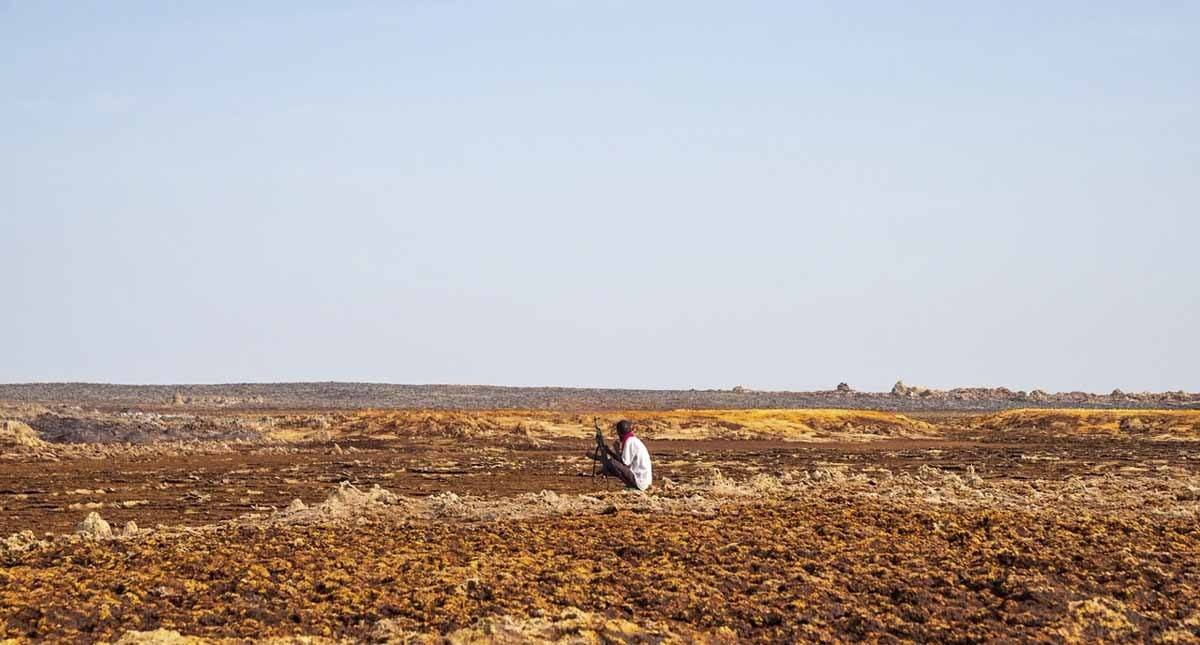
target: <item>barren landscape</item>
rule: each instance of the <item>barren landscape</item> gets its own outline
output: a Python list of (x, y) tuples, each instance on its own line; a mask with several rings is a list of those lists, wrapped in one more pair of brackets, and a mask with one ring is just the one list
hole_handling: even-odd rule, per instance
[[(167, 390), (139, 399), (8, 397), (0, 417), (0, 640), (97, 642), (726, 642), (798, 640), (964, 641), (987, 640), (1196, 642), (1200, 635), (1200, 412), (1183, 405), (1092, 409), (1039, 406), (895, 410), (741, 408), (673, 409), (622, 399), (568, 409), (538, 403), (537, 393), (477, 406), (282, 405), (284, 400), (237, 400), (229, 389), (207, 393)], [(645, 493), (623, 491), (615, 480), (592, 479), (588, 457), (594, 415), (603, 424), (630, 418), (654, 457), (655, 484)], [(907, 401), (944, 397), (903, 393), (871, 395)]]
[(419, 385), (345, 382), (216, 384), (212, 385), (134, 385), (79, 383), (0, 384), (0, 401), (105, 407), (170, 405), (179, 408), (338, 409), (380, 408), (435, 409), (663, 410), (684, 409), (773, 409), (826, 408), (898, 411), (993, 411), (1027, 407), (1050, 408), (1200, 408), (1200, 394), (1180, 391), (1127, 393), (1117, 389), (1103, 395), (1077, 391), (1052, 393), (1037, 389), (1028, 391), (997, 387), (931, 388), (897, 381), (889, 392), (860, 392), (845, 382), (828, 390), (803, 392), (758, 390), (740, 385), (722, 390), (667, 390), (543, 387), (509, 387), (478, 385)]
[(0, 208), (4, 237), (0, 359), (0, 644), (165, 645), (935, 643), (1200, 643), (1200, 180), (1200, 2), (104, 2), (0, 0)]

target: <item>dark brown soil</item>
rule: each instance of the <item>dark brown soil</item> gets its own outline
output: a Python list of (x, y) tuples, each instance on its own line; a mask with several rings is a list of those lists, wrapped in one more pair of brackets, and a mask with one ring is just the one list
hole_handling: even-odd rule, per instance
[[(23, 530), (67, 532), (91, 510), (118, 524), (132, 519), (142, 526), (160, 524), (201, 525), (251, 512), (283, 508), (296, 497), (308, 503), (322, 500), (337, 482), (349, 481), (363, 488), (376, 484), (401, 495), (422, 496), (448, 491), (460, 494), (494, 497), (547, 490), (568, 494), (618, 486), (615, 480), (592, 479), (587, 442), (552, 441), (535, 448), (501, 448), (484, 441), (432, 439), (338, 442), (343, 452), (335, 455), (332, 443), (302, 444), (280, 454), (270, 449), (245, 447), (238, 451), (200, 456), (162, 456), (5, 463), (0, 473), (0, 536)], [(924, 465), (957, 472), (972, 466), (981, 477), (1011, 479), (1061, 479), (1074, 475), (1099, 474), (1135, 464), (1172, 465), (1200, 473), (1200, 454), (1191, 443), (1090, 439), (1066, 440), (1049, 437), (1039, 443), (1013, 444), (951, 439), (939, 440), (887, 439), (870, 442), (806, 443), (775, 441), (650, 441), (656, 476), (687, 484), (715, 467), (733, 478), (842, 465), (851, 471), (884, 468), (897, 472), (914, 472)], [(95, 510), (84, 506), (90, 502), (104, 504)]]

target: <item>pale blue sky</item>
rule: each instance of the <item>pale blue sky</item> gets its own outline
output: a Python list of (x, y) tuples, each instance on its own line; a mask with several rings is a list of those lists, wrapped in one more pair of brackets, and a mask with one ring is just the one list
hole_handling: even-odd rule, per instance
[(842, 379), (861, 389), (887, 389), (896, 378), (929, 386), (1002, 385), (1024, 389), (1200, 389), (1200, 3), (1087, 3), (513, 2), (248, 3), (0, 2), (0, 274), (5, 277), (0, 318), (0, 381), (81, 380), (144, 383), (316, 380), (654, 387), (830, 388)]

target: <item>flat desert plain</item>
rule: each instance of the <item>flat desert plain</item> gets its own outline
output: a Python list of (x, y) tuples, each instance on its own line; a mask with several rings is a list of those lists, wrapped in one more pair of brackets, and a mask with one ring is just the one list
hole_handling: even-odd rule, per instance
[[(238, 642), (582, 642), (910, 641), (959, 642), (983, 640), (1196, 642), (1200, 636), (1200, 411), (1027, 409), (981, 412), (759, 409), (616, 411), (370, 409), (182, 409), (178, 406), (102, 407), (16, 403), (0, 410), (0, 640), (147, 643)], [(591, 477), (592, 417), (606, 428), (619, 418), (632, 419), (653, 457), (655, 482), (647, 492), (624, 491), (615, 480)]]

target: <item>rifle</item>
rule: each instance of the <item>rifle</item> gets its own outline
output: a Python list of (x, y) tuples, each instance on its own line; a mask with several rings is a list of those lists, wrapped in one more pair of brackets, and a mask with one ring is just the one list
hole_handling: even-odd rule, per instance
[(605, 473), (602, 465), (607, 457), (607, 451), (604, 442), (604, 437), (597, 418), (593, 416), (593, 424), (595, 431), (595, 442), (591, 454), (591, 458), (593, 462), (592, 473), (593, 481), (599, 471), (600, 476), (607, 478), (608, 475)]

